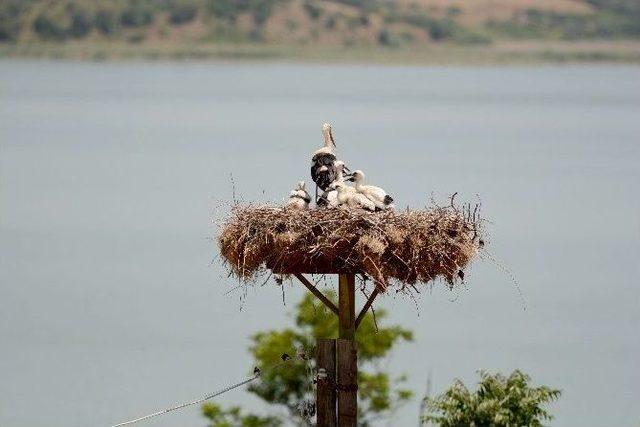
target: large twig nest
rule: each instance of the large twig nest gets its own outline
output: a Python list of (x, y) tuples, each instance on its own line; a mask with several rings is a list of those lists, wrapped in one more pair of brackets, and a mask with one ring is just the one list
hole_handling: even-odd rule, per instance
[(384, 290), (393, 279), (402, 284), (426, 283), (440, 277), (452, 285), (464, 276), (462, 271), (483, 243), (480, 235), (478, 214), (469, 207), (461, 209), (452, 205), (445, 207), (436, 206), (426, 210), (402, 212), (367, 212), (343, 208), (329, 209), (297, 210), (268, 206), (236, 206), (232, 208), (230, 216), (223, 225), (218, 240), (221, 254), (233, 273), (243, 281), (251, 281), (267, 270), (282, 274), (307, 273), (363, 273), (372, 278)]

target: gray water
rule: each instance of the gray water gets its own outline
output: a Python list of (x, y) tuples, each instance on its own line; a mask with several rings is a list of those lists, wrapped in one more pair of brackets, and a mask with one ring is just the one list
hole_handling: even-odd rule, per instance
[[(473, 384), (476, 369), (527, 371), (536, 382), (562, 388), (564, 396), (550, 408), (557, 416), (552, 426), (639, 426), (640, 289), (638, 285), (640, 246), (640, 67), (553, 67), (445, 68), (250, 64), (90, 63), (0, 61), (0, 427), (106, 426), (200, 395), (244, 378), (253, 365), (245, 347), (252, 332), (289, 325), (288, 314), (304, 292), (298, 284), (287, 285), (284, 306), (280, 289), (272, 283), (249, 291), (244, 303), (217, 259), (212, 220), (219, 202), (232, 200), (232, 172), (237, 194), (247, 200), (279, 201), (299, 179), (307, 179), (309, 154), (320, 144), (320, 123), (332, 121), (340, 154), (351, 166), (365, 170), (369, 180), (392, 191), (400, 206), (424, 207), (431, 195), (441, 201), (457, 190), (459, 200), (482, 200), (485, 216), (491, 219), (488, 250), (518, 279), (522, 297), (507, 273), (488, 259), (478, 260), (467, 273), (467, 286), (451, 292), (441, 284), (419, 296), (416, 304), (392, 293), (377, 303), (390, 312), (385, 324), (398, 323), (415, 331), (415, 342), (397, 347), (388, 363), (392, 372), (409, 374), (409, 385), (420, 397), (430, 371), (436, 393), (457, 377)], [(196, 406), (143, 424), (150, 426), (205, 426)], [(223, 404), (241, 404), (261, 412), (272, 409), (240, 389), (219, 398)], [(419, 398), (397, 413), (389, 425), (416, 426)]]

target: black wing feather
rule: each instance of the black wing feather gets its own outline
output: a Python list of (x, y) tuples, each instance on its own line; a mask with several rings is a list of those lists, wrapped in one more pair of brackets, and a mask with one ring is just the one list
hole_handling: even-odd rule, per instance
[[(316, 184), (320, 188), (324, 191), (327, 190), (330, 184), (336, 180), (337, 173), (333, 163), (337, 160), (336, 156), (330, 153), (321, 153), (316, 155), (312, 158), (311, 175), (312, 179)], [(326, 170), (320, 171), (323, 166), (326, 166)]]

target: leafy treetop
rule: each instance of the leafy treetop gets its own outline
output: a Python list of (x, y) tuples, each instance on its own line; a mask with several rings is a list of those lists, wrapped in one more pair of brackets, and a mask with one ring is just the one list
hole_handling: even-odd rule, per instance
[(456, 380), (452, 386), (442, 394), (433, 398), (425, 397), (427, 412), (422, 419), (423, 423), (432, 423), (441, 427), (512, 427), (516, 426), (537, 427), (543, 426), (542, 422), (553, 418), (544, 405), (559, 398), (561, 391), (544, 386), (535, 387), (530, 385), (530, 377), (518, 370), (516, 370), (507, 377), (499, 373), (491, 374), (484, 371), (479, 372), (481, 378), (478, 389), (471, 392), (460, 380)]
[[(315, 370), (314, 349), (316, 340), (320, 338), (336, 338), (338, 334), (338, 321), (336, 316), (311, 295), (306, 295), (296, 307), (293, 327), (256, 333), (251, 339), (249, 350), (254, 358), (256, 366), (271, 366), (279, 361), (283, 353), (291, 353), (293, 349), (302, 349), (308, 357), (308, 363), (297, 359), (278, 368), (264, 371), (259, 381), (249, 386), (249, 392), (271, 405), (280, 405), (286, 415), (279, 415), (263, 417), (251, 414), (243, 414), (238, 407), (224, 409), (216, 404), (206, 404), (203, 409), (205, 417), (210, 421), (209, 427), (225, 427), (229, 425), (248, 427), (274, 427), (289, 421), (296, 425), (312, 425), (310, 413), (300, 410), (309, 407), (309, 403), (315, 401), (312, 381)], [(412, 393), (401, 386), (404, 377), (394, 378), (380, 367), (379, 362), (387, 356), (392, 348), (401, 341), (410, 341), (414, 338), (410, 331), (399, 326), (377, 327), (373, 315), (369, 312), (360, 324), (356, 334), (358, 348), (359, 420), (361, 426), (369, 426), (373, 419), (392, 415), (395, 410), (411, 398)], [(385, 310), (376, 310), (376, 319), (381, 322), (386, 316)], [(329, 292), (326, 296), (335, 301), (335, 293)]]

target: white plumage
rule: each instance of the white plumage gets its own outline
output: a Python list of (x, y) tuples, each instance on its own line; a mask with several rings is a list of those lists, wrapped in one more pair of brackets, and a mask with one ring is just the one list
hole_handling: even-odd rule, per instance
[(353, 188), (341, 183), (337, 183), (335, 187), (337, 191), (337, 200), (339, 205), (346, 205), (351, 208), (360, 208), (371, 211), (376, 211), (376, 206), (373, 201), (369, 200), (366, 196), (354, 190)]
[(355, 170), (352, 175), (352, 179), (355, 183), (355, 191), (363, 195), (368, 199), (373, 202), (377, 209), (382, 210), (393, 209), (393, 198), (383, 189), (379, 187), (370, 185), (364, 185), (365, 174), (360, 170)]
[[(318, 206), (329, 207), (336, 207), (340, 204), (337, 199), (337, 193), (336, 186), (339, 184), (344, 184), (345, 180), (344, 175), (344, 171), (346, 167), (343, 161), (338, 160), (334, 162), (334, 167), (336, 171), (336, 176), (335, 180), (331, 183), (328, 189), (322, 195), (318, 200)], [(351, 187), (345, 187), (351, 191), (356, 191)]]
[[(365, 174), (360, 170), (351, 173), (342, 161), (338, 160), (335, 151), (336, 144), (332, 132), (330, 123), (323, 123), (322, 132), (324, 143), (322, 147), (314, 151), (311, 162), (311, 176), (316, 185), (315, 190), (315, 201), (317, 207), (337, 207), (343, 205), (349, 208), (357, 208), (370, 211), (389, 210), (394, 209), (393, 198), (382, 188), (371, 185), (365, 185)], [(286, 208), (297, 209), (309, 209), (311, 198), (305, 188), (305, 184), (302, 180), (290, 193), (289, 199), (286, 203)], [(356, 182), (353, 187), (347, 185), (345, 181)], [(322, 195), (318, 198), (318, 187), (323, 191)]]
[(290, 193), (290, 195), (286, 205), (287, 208), (301, 210), (308, 209), (311, 198), (305, 188), (306, 184), (304, 181), (300, 181), (296, 187)]

